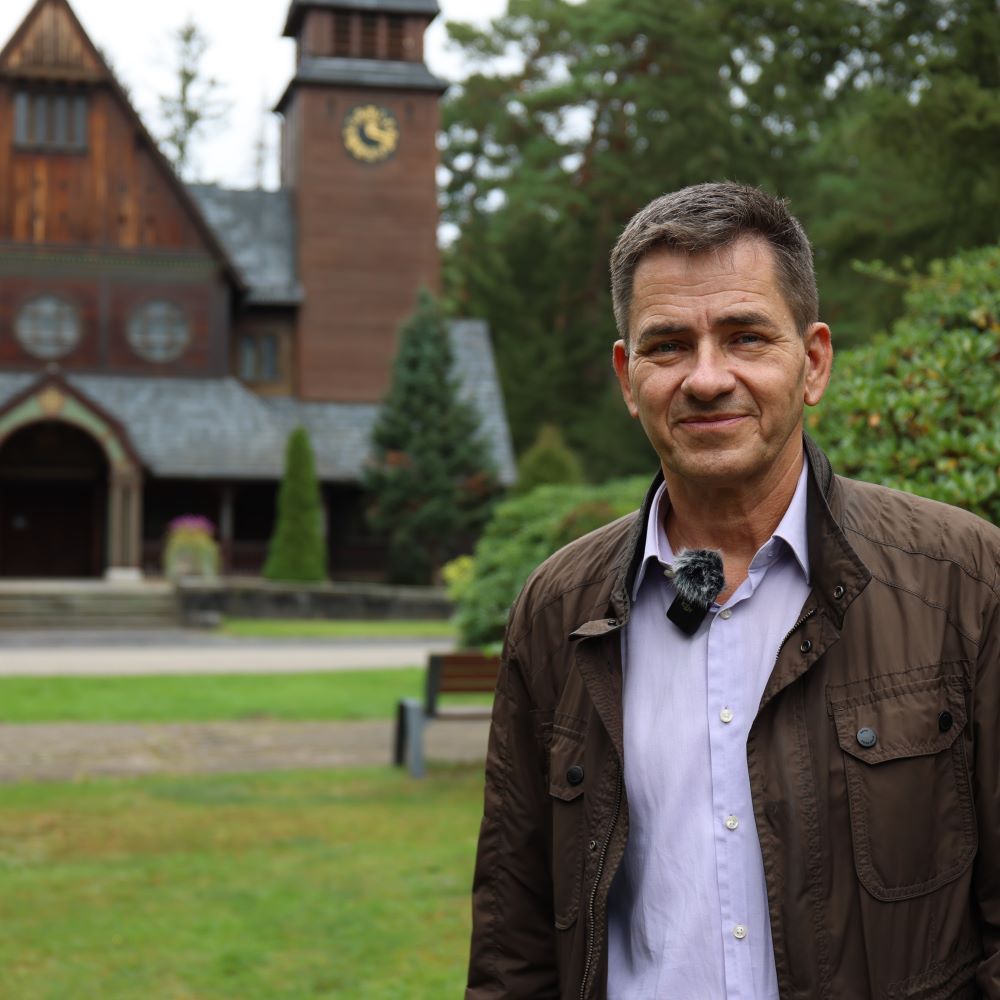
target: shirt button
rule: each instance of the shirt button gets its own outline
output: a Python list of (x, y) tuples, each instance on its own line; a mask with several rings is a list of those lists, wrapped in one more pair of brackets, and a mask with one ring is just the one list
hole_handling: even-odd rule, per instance
[(732, 613), (733, 613), (731, 609), (725, 609), (720, 612), (719, 617), (724, 620), (728, 620), (732, 617)]
[(723, 708), (720, 712), (720, 718), (723, 723), (728, 724), (732, 722), (734, 718), (734, 713), (728, 708)]
[(739, 825), (739, 819), (735, 815), (731, 815), (726, 818), (725, 823), (726, 828), (731, 831), (735, 831)]
[(739, 940), (746, 938), (748, 932), (746, 927), (741, 924), (737, 924), (732, 931), (734, 937)]

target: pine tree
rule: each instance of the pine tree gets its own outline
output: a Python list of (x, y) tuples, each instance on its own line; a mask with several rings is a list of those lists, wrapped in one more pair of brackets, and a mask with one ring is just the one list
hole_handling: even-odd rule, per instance
[(326, 579), (326, 553), (323, 535), (322, 506), (312, 450), (308, 434), (302, 426), (291, 433), (286, 447), (285, 470), (278, 497), (276, 524), (263, 573), (266, 578), (274, 581), (317, 582)]
[(485, 522), (497, 484), (480, 435), (476, 411), (460, 399), (452, 372), (453, 358), (445, 321), (431, 294), (422, 292), (415, 312), (402, 327), (391, 387), (385, 398), (373, 434), (373, 457), (364, 481), (373, 498), (369, 516), (374, 529), (389, 541), (391, 576), (396, 583), (426, 583), (434, 579), (442, 563), (455, 554)]

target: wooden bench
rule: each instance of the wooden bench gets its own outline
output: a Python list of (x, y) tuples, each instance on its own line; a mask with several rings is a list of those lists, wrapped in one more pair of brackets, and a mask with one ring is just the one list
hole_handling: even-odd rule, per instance
[(432, 720), (445, 721), (468, 720), (489, 718), (492, 710), (490, 706), (440, 706), (440, 696), (444, 694), (489, 693), (494, 692), (500, 665), (500, 658), (475, 652), (466, 651), (446, 654), (434, 654), (429, 657), (424, 699), (404, 698), (398, 702), (393, 757), (395, 766), (407, 766), (411, 777), (422, 778), (425, 773), (424, 746), (424, 730), (427, 722)]

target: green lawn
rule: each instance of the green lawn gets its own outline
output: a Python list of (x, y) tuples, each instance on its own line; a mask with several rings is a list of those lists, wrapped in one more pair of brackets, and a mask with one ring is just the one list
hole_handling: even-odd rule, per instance
[(434, 1000), (462, 996), (469, 924), (469, 890), (481, 802), (481, 767), (437, 768), (421, 783), (394, 771), (330, 771), (6, 786), (0, 799), (0, 992), (5, 1000), (353, 1000)]
[(261, 638), (456, 638), (456, 632), (450, 621), (438, 620), (364, 620), (225, 619), (221, 627), (222, 633), (236, 637)]
[[(259, 719), (332, 721), (391, 718), (399, 698), (422, 696), (425, 671), (419, 668), (270, 675), (218, 675), (111, 677), (0, 678), (0, 723), (59, 722), (191, 722)], [(445, 699), (449, 702), (490, 704), (490, 696), (472, 695)]]

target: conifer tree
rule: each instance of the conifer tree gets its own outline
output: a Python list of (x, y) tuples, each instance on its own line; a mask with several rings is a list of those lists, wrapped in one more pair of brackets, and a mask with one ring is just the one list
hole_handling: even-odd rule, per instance
[(264, 575), (268, 580), (298, 582), (318, 582), (326, 579), (326, 553), (323, 533), (321, 496), (316, 474), (312, 449), (307, 430), (298, 426), (289, 437), (286, 449), (284, 476), (279, 490), (275, 531), (270, 542)]
[(578, 484), (584, 481), (582, 465), (575, 452), (567, 445), (559, 428), (551, 424), (546, 424), (541, 427), (533, 445), (522, 455), (518, 464), (518, 479), (516, 492), (520, 494), (529, 492), (538, 486), (550, 484)]
[(399, 583), (426, 583), (434, 579), (442, 563), (455, 554), (485, 522), (497, 484), (480, 433), (478, 414), (460, 398), (453, 374), (453, 356), (444, 317), (430, 293), (422, 291), (416, 310), (403, 326), (391, 384), (373, 431), (373, 457), (364, 481), (373, 498), (369, 514), (373, 528), (389, 541), (391, 577)]

